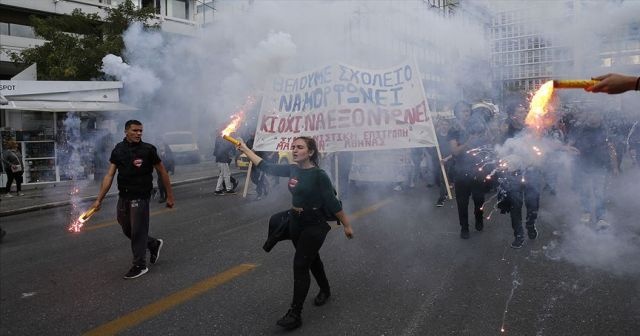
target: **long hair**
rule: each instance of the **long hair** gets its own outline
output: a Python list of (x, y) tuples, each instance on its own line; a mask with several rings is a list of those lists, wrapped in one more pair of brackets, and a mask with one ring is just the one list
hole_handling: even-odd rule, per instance
[(295, 140), (301, 139), (305, 142), (307, 146), (309, 151), (313, 151), (313, 153), (310, 157), (311, 162), (317, 167), (319, 167), (319, 154), (316, 141), (311, 137), (305, 136), (301, 136), (294, 139)]

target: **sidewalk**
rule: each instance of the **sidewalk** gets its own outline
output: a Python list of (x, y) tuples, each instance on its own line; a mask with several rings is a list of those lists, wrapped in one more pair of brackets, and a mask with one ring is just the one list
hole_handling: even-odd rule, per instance
[[(15, 196), (15, 182), (12, 188), (12, 197), (7, 197), (3, 195), (0, 199), (0, 217), (9, 216), (27, 212), (56, 207), (65, 206), (71, 203), (71, 193), (76, 184), (79, 187), (78, 196), (81, 202), (90, 202), (94, 201), (98, 194), (101, 181), (79, 181), (75, 184), (72, 180), (63, 182), (34, 185), (23, 185), (23, 190), (24, 196)], [(198, 164), (182, 165), (176, 166), (175, 173), (170, 176), (172, 186), (209, 180), (217, 179), (219, 171), (217, 164), (213, 161), (204, 161)], [(117, 182), (115, 177), (112, 186), (106, 197), (117, 196)], [(231, 174), (235, 176), (240, 174), (244, 175), (245, 171), (239, 170), (232, 163)], [(212, 180), (212, 193), (215, 186)], [(154, 172), (154, 187), (156, 176)]]

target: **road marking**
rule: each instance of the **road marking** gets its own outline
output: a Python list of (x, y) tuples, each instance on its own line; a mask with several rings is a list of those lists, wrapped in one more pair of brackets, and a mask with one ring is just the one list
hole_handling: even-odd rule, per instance
[[(117, 220), (111, 220), (109, 221), (103, 222), (95, 225), (87, 226), (81, 229), (81, 231), (90, 231), (98, 229), (112, 226), (118, 224)], [(165, 208), (151, 212), (150, 213), (150, 217), (153, 216), (164, 213), (174, 211), (178, 208)]]
[(376, 211), (383, 206), (391, 202), (393, 200), (389, 199), (388, 199), (381, 201), (365, 208), (359, 210), (351, 214), (351, 218), (356, 219), (363, 217), (375, 211)]
[[(349, 215), (349, 219), (353, 221), (361, 218), (375, 211), (376, 211), (383, 206), (391, 202), (391, 199), (387, 199), (382, 201), (381, 201), (372, 205), (354, 212)], [(335, 223), (337, 222), (330, 222), (330, 226), (333, 228), (338, 228), (341, 227)]]
[(168, 310), (206, 292), (256, 268), (258, 264), (246, 263), (234, 267), (214, 276), (203, 280), (189, 287), (179, 291), (141, 308), (117, 319), (102, 325), (85, 333), (86, 336), (109, 335), (114, 335), (124, 330), (135, 326)]

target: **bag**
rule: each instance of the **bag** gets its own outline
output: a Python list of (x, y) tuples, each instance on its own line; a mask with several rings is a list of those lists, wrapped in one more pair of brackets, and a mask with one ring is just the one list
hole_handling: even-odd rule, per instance
[(22, 166), (19, 164), (12, 164), (11, 163), (10, 168), (13, 173), (20, 172), (22, 171)]

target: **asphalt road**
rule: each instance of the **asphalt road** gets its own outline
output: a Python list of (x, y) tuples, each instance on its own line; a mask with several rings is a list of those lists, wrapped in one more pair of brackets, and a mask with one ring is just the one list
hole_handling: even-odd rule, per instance
[(321, 252), (333, 291), (328, 305), (316, 308), (311, 302), (318, 289), (314, 282), (303, 313), (303, 327), (287, 333), (274, 324), (286, 311), (292, 295), (292, 268), (293, 248), (289, 242), (281, 242), (268, 254), (261, 250), (270, 214), (287, 208), (290, 201), (282, 183), (268, 198), (258, 201), (242, 199), (240, 195), (214, 196), (210, 181), (176, 187), (177, 205), (172, 211), (152, 203), (151, 234), (166, 241), (159, 260), (144, 277), (132, 280), (121, 279), (131, 265), (130, 245), (115, 222), (115, 199), (108, 199), (83, 232), (75, 234), (66, 231), (69, 208), (56, 208), (2, 218), (2, 225), (9, 233), (0, 247), (0, 335), (75, 335), (79, 334), (166, 335), (530, 335), (640, 335), (640, 281), (639, 275), (617, 274), (574, 264), (553, 256), (553, 243), (562, 239), (564, 228), (553, 215), (541, 214), (540, 224), (541, 238), (516, 251), (507, 247), (512, 235), (507, 216), (495, 214), (481, 233), (473, 231), (470, 240), (459, 239), (456, 212), (451, 201), (443, 208), (434, 208), (432, 190), (416, 189), (400, 192), (368, 186), (356, 189), (344, 204), (354, 219), (355, 238), (347, 241), (340, 228), (331, 230)]

